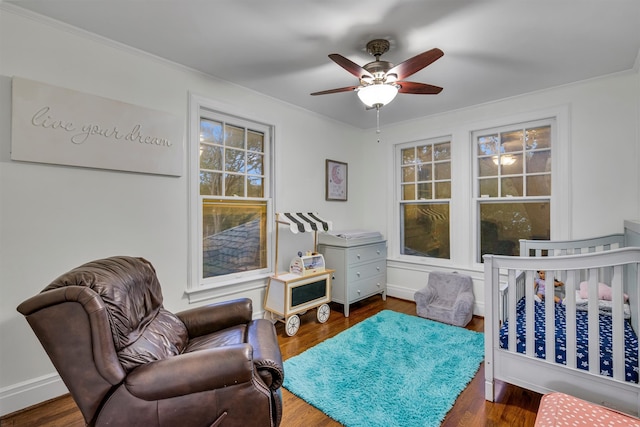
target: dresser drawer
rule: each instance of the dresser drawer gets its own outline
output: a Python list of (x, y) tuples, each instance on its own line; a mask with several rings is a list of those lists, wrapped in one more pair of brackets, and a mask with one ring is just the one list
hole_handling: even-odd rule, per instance
[(386, 246), (384, 242), (379, 244), (367, 245), (348, 249), (347, 259), (347, 263), (350, 265), (362, 262), (377, 260), (386, 260)]
[(350, 282), (365, 279), (382, 274), (386, 273), (386, 260), (381, 260), (377, 261), (371, 262), (364, 264), (354, 265), (348, 269), (347, 274), (347, 281)]
[(381, 275), (362, 280), (355, 281), (349, 284), (348, 295), (348, 299), (352, 302), (379, 293), (386, 291), (386, 275)]

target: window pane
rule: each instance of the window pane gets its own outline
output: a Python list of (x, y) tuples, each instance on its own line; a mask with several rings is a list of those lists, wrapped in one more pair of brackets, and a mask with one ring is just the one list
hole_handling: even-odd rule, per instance
[(259, 132), (251, 131), (247, 131), (247, 150), (251, 151), (264, 152), (264, 134)]
[(200, 142), (208, 142), (222, 145), (222, 123), (216, 121), (205, 119), (201, 119), (200, 126)]
[(245, 148), (245, 132), (244, 128), (227, 125), (226, 128), (226, 132), (225, 145), (228, 147), (233, 147), (243, 149)]
[(449, 162), (445, 162), (443, 163), (438, 163), (434, 165), (435, 179), (438, 180), (450, 179), (451, 177), (451, 163)]
[(510, 154), (508, 155), (501, 155), (499, 158), (500, 165), (502, 169), (501, 173), (504, 175), (521, 174), (523, 173), (523, 158), (522, 154)]
[(449, 222), (449, 205), (445, 203), (441, 204), (405, 204), (401, 205), (403, 221), (401, 254), (406, 255), (424, 256), (449, 259), (450, 255)]
[(254, 175), (263, 175), (263, 165), (264, 157), (261, 153), (249, 152), (247, 154), (247, 173)]
[(267, 264), (266, 247), (267, 206), (266, 202), (229, 201), (221, 200), (204, 200), (203, 205), (203, 277), (205, 278), (258, 269), (266, 268)]
[(417, 176), (417, 181), (427, 181), (432, 179), (432, 175), (431, 170), (432, 168), (430, 164), (423, 164), (417, 166), (418, 173)]
[(531, 176), (527, 177), (527, 196), (551, 196), (551, 175), (547, 174), (543, 175)]
[(527, 129), (525, 133), (525, 141), (527, 149), (551, 148), (551, 126), (543, 126), (541, 127)]
[(415, 200), (415, 184), (408, 184), (402, 186), (402, 200)]
[(215, 146), (207, 144), (200, 144), (200, 168), (203, 169), (222, 171), (222, 146)]
[(496, 156), (495, 160), (491, 157), (483, 157), (478, 159), (479, 172), (479, 176), (483, 177), (488, 176), (498, 176), (498, 161)]
[(206, 172), (200, 171), (200, 195), (216, 195), (220, 196), (222, 193), (222, 173), (216, 173)]
[[(480, 217), (480, 255), (493, 254), (519, 256), (519, 239), (550, 239), (550, 202), (514, 202), (512, 203), (479, 203)], [(482, 262), (481, 256), (478, 261)]]
[(415, 167), (413, 166), (410, 166), (406, 167), (402, 167), (402, 182), (412, 182), (416, 180), (415, 173)]
[(551, 150), (543, 150), (541, 151), (531, 152), (527, 153), (527, 172), (530, 173), (551, 172)]
[(498, 180), (494, 178), (491, 179), (483, 179), (479, 180), (479, 187), (480, 197), (498, 197)]
[(451, 146), (450, 142), (434, 144), (433, 148), (434, 152), (434, 161), (450, 160), (451, 156)]
[(249, 177), (247, 183), (247, 197), (254, 197), (258, 198), (264, 196), (263, 183), (263, 178), (259, 177)]
[(224, 178), (225, 180), (225, 196), (234, 197), (245, 197), (245, 187), (244, 189), (245, 180), (244, 175), (225, 174)]
[(225, 171), (236, 172), (241, 173), (245, 171), (245, 151), (241, 150), (229, 149), (225, 149)]
[(478, 155), (498, 155), (498, 135), (496, 134), (494, 135), (490, 135), (482, 136), (478, 137)]
[(522, 137), (523, 133), (522, 130), (516, 130), (518, 131), (505, 132), (501, 134), (501, 153), (510, 153), (524, 150), (523, 149)]
[(401, 150), (402, 158), (402, 163), (403, 165), (416, 163), (415, 162), (415, 148), (410, 148)]
[(421, 183), (417, 185), (418, 193), (417, 198), (419, 199), (428, 200), (432, 199), (432, 184), (430, 183)]
[(523, 180), (521, 176), (517, 177), (509, 177), (501, 179), (501, 187), (502, 197), (510, 197), (508, 196), (516, 197), (523, 196)]
[(451, 198), (451, 183), (449, 182), (436, 182), (435, 185), (435, 191), (436, 193), (435, 198), (438, 199), (446, 199)]
[(429, 145), (425, 145), (419, 146), (416, 148), (418, 161), (423, 163), (432, 161), (432, 146), (430, 143)]

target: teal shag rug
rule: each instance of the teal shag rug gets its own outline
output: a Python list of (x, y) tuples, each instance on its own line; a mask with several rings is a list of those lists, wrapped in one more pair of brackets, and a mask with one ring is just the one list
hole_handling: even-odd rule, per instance
[(285, 379), (283, 387), (347, 427), (424, 427), (439, 426), (459, 395), (475, 375), (484, 357), (484, 338), (482, 333), (396, 312), (385, 310), (361, 322), (333, 337), (284, 362)]

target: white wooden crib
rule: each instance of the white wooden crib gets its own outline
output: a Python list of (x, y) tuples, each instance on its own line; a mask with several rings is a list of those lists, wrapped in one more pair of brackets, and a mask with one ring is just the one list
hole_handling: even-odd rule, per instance
[[(577, 241), (521, 241), (521, 257), (485, 255), (485, 398), (493, 402), (495, 395), (495, 381), (499, 380), (541, 393), (562, 392), (634, 415), (640, 414), (640, 388), (638, 381), (637, 335), (633, 338), (639, 319), (631, 317), (633, 328), (628, 319), (630, 313), (637, 313), (640, 306), (637, 287), (640, 282), (640, 247), (624, 248), (625, 236), (620, 234), (600, 238)], [(538, 270), (545, 270), (547, 283), (553, 283), (554, 277), (564, 282), (565, 302), (559, 305), (554, 303), (554, 286), (547, 286), (543, 303), (534, 302), (534, 281)], [(599, 298), (599, 283), (610, 284), (611, 300), (604, 309)], [(580, 282), (586, 282), (589, 297), (583, 301), (579, 299)], [(612, 353), (600, 348), (600, 339), (610, 336)], [(624, 296), (629, 295), (628, 306), (625, 306)], [(631, 343), (625, 354), (625, 342)], [(589, 326), (580, 326), (585, 321)]]

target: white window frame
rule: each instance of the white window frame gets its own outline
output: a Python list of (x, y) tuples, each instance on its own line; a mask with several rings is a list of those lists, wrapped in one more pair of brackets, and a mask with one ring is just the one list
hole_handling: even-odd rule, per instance
[[(273, 219), (274, 193), (275, 185), (273, 172), (274, 168), (274, 146), (275, 126), (254, 118), (247, 117), (246, 113), (232, 106), (220, 103), (195, 94), (189, 94), (189, 127), (187, 148), (188, 170), (187, 180), (189, 185), (188, 210), (188, 280), (186, 292), (190, 303), (246, 291), (264, 288), (265, 280), (273, 271), (275, 249), (272, 237), (274, 223)], [(200, 193), (199, 164), (200, 140), (200, 120), (202, 116), (218, 120), (222, 118), (231, 118), (231, 124), (251, 124), (252, 128), (265, 132), (264, 149), (264, 198), (243, 198), (243, 200), (267, 200), (267, 267), (263, 269), (236, 273), (218, 277), (203, 278), (202, 259), (202, 197)]]
[[(394, 203), (388, 206), (388, 226), (391, 231), (389, 242), (390, 265), (397, 263), (398, 268), (426, 268), (435, 267), (462, 269), (467, 268), (471, 271), (482, 272), (485, 266), (476, 260), (476, 248), (479, 244), (477, 237), (480, 231), (477, 219), (479, 214), (474, 199), (475, 173), (475, 150), (473, 138), (473, 132), (512, 124), (530, 122), (551, 118), (556, 120), (555, 138), (552, 142), (552, 175), (557, 178), (552, 179), (551, 218), (551, 239), (566, 240), (572, 237), (571, 210), (571, 191), (572, 179), (570, 155), (571, 149), (571, 109), (569, 104), (557, 104), (537, 110), (533, 110), (481, 120), (461, 122), (438, 130), (428, 129), (422, 135), (414, 134), (414, 138), (389, 145), (389, 168), (391, 172), (388, 189), (394, 198)], [(450, 206), (451, 260), (400, 255), (400, 235), (401, 219), (399, 185), (401, 179), (396, 147), (416, 141), (424, 141), (448, 135), (452, 143), (452, 195)]]
[[(397, 225), (393, 231), (396, 235), (397, 247), (397, 259), (412, 262), (440, 264), (451, 264), (453, 253), (453, 240), (452, 225), (453, 213), (452, 209), (454, 194), (454, 153), (455, 149), (452, 135), (438, 136), (430, 137), (414, 141), (395, 144), (393, 150), (394, 171), (395, 177), (394, 181), (395, 207), (394, 221)], [(424, 200), (426, 204), (449, 204), (449, 233), (450, 249), (449, 258), (426, 257), (414, 255), (410, 255), (402, 254), (403, 238), (402, 240), (404, 223), (403, 224), (402, 206), (408, 204), (418, 204), (420, 200), (403, 201), (402, 197), (403, 193), (402, 186), (402, 150), (408, 148), (428, 144), (433, 145), (445, 142), (449, 142), (451, 147), (451, 155), (449, 160), (451, 167), (451, 197), (446, 199), (437, 199), (433, 198)]]
[[(487, 201), (478, 195), (478, 165), (474, 134), (488, 130), (524, 125), (545, 121), (552, 121), (551, 160), (551, 168), (550, 227), (550, 239), (555, 240), (568, 240), (572, 236), (570, 208), (571, 204), (570, 195), (571, 182), (570, 153), (570, 110), (568, 104), (557, 107), (484, 122), (469, 129), (469, 142), (471, 149), (470, 159), (472, 163), (471, 185), (472, 191), (470, 199), (471, 220), (473, 224), (473, 249), (470, 254), (471, 262), (476, 269), (483, 270), (483, 264), (478, 261), (478, 253), (480, 249), (480, 233), (479, 208), (480, 202)], [(497, 197), (490, 200), (499, 200)], [(535, 201), (533, 197), (528, 199)]]

